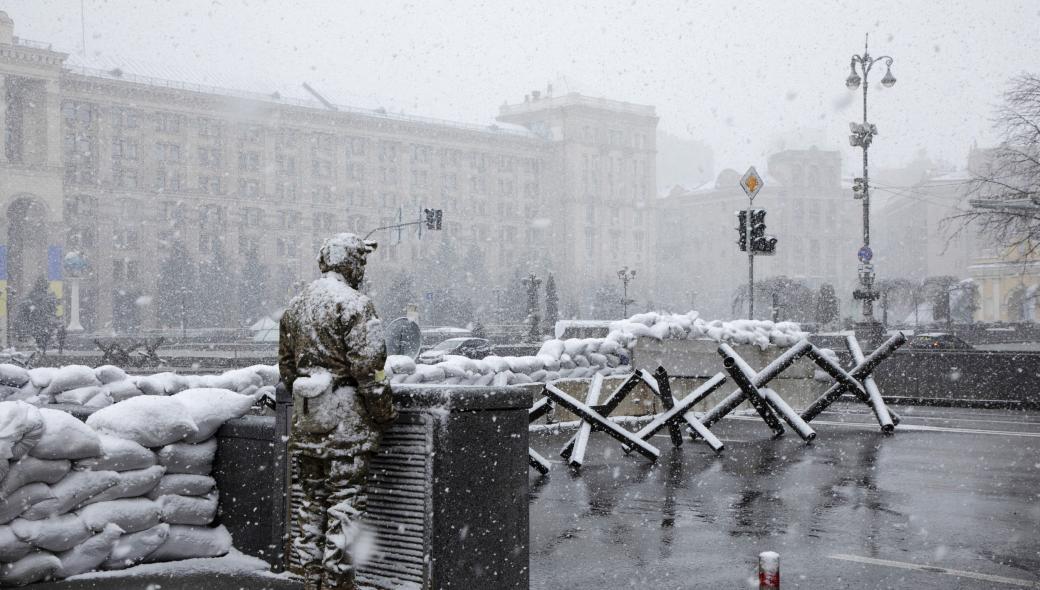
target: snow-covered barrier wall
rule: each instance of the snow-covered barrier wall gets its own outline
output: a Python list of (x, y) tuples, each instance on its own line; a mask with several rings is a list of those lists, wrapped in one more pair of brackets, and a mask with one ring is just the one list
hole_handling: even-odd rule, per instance
[[(213, 527), (219, 496), (211, 471), (217, 449), (216, 432), (226, 421), (247, 414), (257, 397), (214, 388), (189, 388), (170, 396), (140, 395), (115, 403), (91, 413), (85, 423), (65, 411), (37, 407), (25, 401), (0, 401), (0, 586), (16, 586), (54, 578), (59, 579), (99, 569), (121, 569), (140, 563), (222, 556), (231, 549), (232, 538), (224, 526)], [(87, 381), (83, 367), (67, 367), (55, 372), (45, 389), (74, 374)], [(14, 372), (4, 368), (5, 379)], [(101, 367), (99, 373), (112, 371)]]

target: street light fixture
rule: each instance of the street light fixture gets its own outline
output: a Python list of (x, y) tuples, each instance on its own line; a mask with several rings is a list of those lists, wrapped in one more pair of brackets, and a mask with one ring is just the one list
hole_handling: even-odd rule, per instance
[(853, 55), (850, 61), (850, 74), (846, 81), (846, 85), (851, 91), (863, 86), (863, 123), (850, 123), (850, 144), (854, 147), (861, 147), (863, 154), (863, 170), (862, 177), (855, 180), (854, 197), (863, 201), (863, 245), (859, 252), (859, 276), (860, 288), (854, 291), (854, 298), (862, 301), (863, 322), (874, 325), (873, 302), (880, 295), (874, 288), (875, 271), (872, 262), (873, 254), (870, 248), (870, 229), (869, 220), (870, 208), (868, 162), (868, 150), (877, 131), (876, 125), (868, 123), (867, 114), (869, 79), (870, 72), (874, 65), (882, 61), (886, 67), (886, 73), (881, 82), (884, 87), (889, 88), (895, 84), (896, 79), (891, 72), (892, 58), (888, 56), (874, 57), (869, 55), (868, 48), (869, 34), (864, 52), (860, 55)]
[(627, 293), (627, 287), (630, 281), (634, 279), (636, 275), (636, 270), (629, 270), (627, 266), (625, 266), (617, 272), (618, 278), (623, 282), (623, 296), (620, 303), (623, 305), (623, 318), (627, 319), (628, 315), (627, 308), (629, 304), (634, 303), (634, 300), (628, 298)]

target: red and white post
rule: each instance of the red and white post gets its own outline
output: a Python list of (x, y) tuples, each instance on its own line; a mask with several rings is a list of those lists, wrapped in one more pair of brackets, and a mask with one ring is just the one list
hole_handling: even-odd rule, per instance
[(759, 554), (759, 590), (779, 590), (780, 586), (780, 572), (779, 565), (780, 557), (778, 553), (771, 551), (766, 551)]

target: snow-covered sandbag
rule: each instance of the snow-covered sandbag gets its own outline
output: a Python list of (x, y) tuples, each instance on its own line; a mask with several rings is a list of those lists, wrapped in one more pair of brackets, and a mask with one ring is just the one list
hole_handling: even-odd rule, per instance
[(555, 371), (559, 370), (560, 364), (559, 356), (555, 357), (539, 353), (538, 357), (542, 364), (544, 370), (549, 371)]
[(105, 434), (99, 435), (101, 450), (97, 456), (79, 460), (75, 462), (75, 469), (80, 470), (92, 470), (99, 471), (108, 470), (118, 472), (145, 469), (157, 464), (157, 460), (153, 452), (134, 441)]
[(88, 572), (97, 568), (108, 559), (114, 545), (125, 532), (118, 525), (108, 524), (101, 532), (91, 537), (75, 547), (58, 555), (62, 567), (55, 573), (58, 577), (63, 578)]
[(406, 378), (411, 375), (391, 375), (390, 378), (390, 382), (394, 384), (403, 383), (405, 382)]
[(497, 375), (493, 373), (482, 375), (473, 382), (473, 385), (480, 386), (487, 386), (491, 384)]
[(20, 559), (32, 551), (33, 547), (30, 544), (19, 539), (9, 525), (0, 525), (0, 563), (8, 563), (16, 561)]
[(89, 386), (96, 386), (101, 385), (92, 368), (82, 365), (68, 365), (58, 368), (54, 374), (46, 387), (41, 387), (41, 393), (45, 395), (55, 395), (62, 392)]
[(50, 484), (56, 483), (69, 473), (71, 466), (71, 462), (67, 460), (42, 460), (28, 455), (18, 461), (11, 464), (11, 469), (7, 475), (0, 483), (0, 498), (7, 497), (16, 490), (30, 483), (39, 482)]
[(608, 365), (607, 358), (605, 355), (598, 353), (589, 353), (587, 356), (589, 362), (591, 366), (604, 367)]
[(36, 548), (54, 552), (66, 551), (92, 535), (90, 531), (79, 516), (75, 514), (65, 514), (41, 520), (27, 520), (22, 518), (16, 519), (10, 523), (10, 527), (19, 540), (28, 543)]
[(417, 365), (414, 375), (420, 376), (422, 383), (435, 383), (443, 381), (445, 378), (445, 373), (443, 369), (436, 365)]
[(577, 355), (572, 357), (573, 360), (577, 367), (586, 368), (590, 366), (589, 359), (584, 355)]
[(41, 502), (51, 501), (54, 497), (48, 484), (38, 483), (31, 483), (15, 490), (8, 496), (0, 497), (0, 524), (6, 524)]
[(540, 371), (536, 371), (529, 376), (533, 382), (545, 382), (545, 376), (547, 375), (547, 371), (543, 370), (538, 370)]
[(43, 435), (44, 425), (43, 419), (39, 409), (32, 405), (21, 401), (5, 401), (0, 403), (0, 477), (5, 476), (8, 466), (7, 461), (11, 459), (20, 459), (26, 455), (30, 449), (37, 444)]
[(516, 385), (532, 383), (533, 381), (531, 377), (523, 373), (516, 373), (511, 380), (510, 385)]
[(125, 379), (118, 381), (112, 382), (103, 386), (102, 389), (108, 393), (114, 403), (117, 403), (130, 398), (139, 396), (144, 394), (137, 386), (134, 380), (130, 379)]
[(101, 451), (100, 440), (97, 433), (91, 428), (67, 412), (43, 408), (39, 410), (44, 422), (43, 435), (38, 443), (29, 451), (29, 455), (42, 459), (77, 459), (99, 455)]
[(145, 496), (155, 488), (165, 472), (165, 468), (158, 465), (143, 469), (119, 472), (118, 473), (120, 479), (118, 484), (89, 499), (86, 504), (110, 501), (127, 498), (132, 498)]
[(244, 368), (245, 370), (253, 373), (259, 376), (261, 381), (258, 385), (259, 387), (274, 386), (280, 381), (280, 373), (277, 365), (269, 365), (259, 364)]
[(110, 384), (128, 379), (127, 373), (120, 367), (112, 365), (103, 365), (94, 369), (95, 377), (104, 385)]
[(416, 363), (411, 357), (403, 355), (389, 355), (384, 366), (386, 372), (396, 375), (410, 374), (415, 371)]
[(225, 389), (229, 389), (236, 392), (241, 392), (252, 385), (259, 387), (264, 385), (263, 379), (254, 371), (247, 368), (235, 369), (227, 371), (215, 378), (212, 387)]
[(160, 396), (165, 395), (165, 387), (164, 383), (157, 379), (154, 379), (150, 376), (139, 376), (133, 379), (136, 386), (144, 395), (153, 396)]
[(134, 441), (146, 447), (158, 447), (182, 440), (196, 433), (198, 429), (186, 407), (180, 402), (170, 397), (159, 397), (145, 395), (128, 399), (97, 411), (89, 416), (86, 423), (99, 432)]
[(50, 385), (52, 379), (58, 371), (58, 368), (52, 367), (37, 367), (29, 370), (30, 381), (38, 390), (42, 390), (46, 388)]
[(0, 401), (5, 401), (13, 395), (19, 394), (21, 390), (18, 388), (5, 385), (0, 385)]
[(107, 570), (117, 570), (132, 566), (140, 562), (165, 542), (169, 534), (169, 524), (162, 523), (148, 529), (134, 533), (126, 534), (119, 538), (113, 546), (110, 554), (101, 567)]
[(451, 361), (445, 361), (437, 364), (436, 367), (443, 371), (445, 380), (453, 378), (460, 379), (467, 376), (467, 372), (464, 365), (462, 363)]
[(34, 552), (15, 562), (0, 566), (0, 586), (23, 586), (53, 577), (60, 568), (62, 564), (59, 558), (49, 553), (41, 552)]
[(499, 373), (511, 370), (506, 359), (502, 357), (494, 355), (490, 355), (481, 360), (482, 362), (488, 366), (494, 373)]
[(455, 376), (457, 377), (450, 377), (445, 379), (442, 383), (444, 385), (457, 385), (463, 382), (464, 377)]
[(217, 557), (225, 555), (230, 551), (232, 541), (230, 533), (223, 525), (213, 528), (202, 526), (178, 525), (171, 525), (167, 539), (161, 546), (143, 561), (148, 562), (160, 562), (194, 558)]
[(83, 504), (88, 500), (119, 483), (118, 473), (111, 471), (72, 471), (69, 475), (49, 488), (52, 497), (39, 502), (30, 507), (22, 514), (23, 518), (31, 520), (37, 520), (66, 513)]
[(174, 474), (209, 475), (212, 471), (212, 466), (218, 446), (215, 437), (203, 442), (195, 444), (179, 443), (168, 445), (158, 450), (156, 454), (160, 465), (166, 467), (166, 473)]
[(216, 515), (218, 503), (218, 495), (216, 491), (204, 496), (192, 496), (170, 495), (162, 496), (156, 500), (160, 508), (160, 514), (162, 521), (173, 525), (207, 525), (213, 522)]
[(77, 511), (86, 526), (94, 532), (99, 532), (109, 523), (115, 523), (126, 532), (130, 533), (141, 531), (156, 525), (161, 521), (160, 516), (159, 505), (154, 501), (143, 497), (114, 500), (89, 504)]
[(85, 405), (94, 397), (103, 393), (102, 387), (98, 385), (92, 385), (90, 386), (82, 387), (62, 392), (55, 395), (55, 402), (61, 403)]
[(574, 370), (577, 366), (573, 359), (572, 359), (570, 355), (565, 353), (565, 354), (561, 356), (560, 363), (560, 370)]
[(562, 340), (550, 340), (543, 343), (538, 352), (538, 356), (542, 356), (544, 355), (558, 360), (561, 357), (565, 350), (564, 343)]
[(171, 372), (152, 374), (150, 378), (161, 383), (163, 394), (168, 395), (176, 394), (189, 388), (189, 382), (184, 376)]
[(153, 490), (147, 496), (152, 499), (167, 495), (200, 496), (206, 495), (215, 489), (216, 483), (212, 477), (203, 475), (179, 474), (169, 474), (163, 476)]
[(20, 388), (30, 380), (29, 373), (25, 368), (11, 364), (0, 364), (0, 385), (16, 388)]
[(189, 443), (196, 443), (211, 438), (223, 424), (229, 420), (240, 417), (249, 412), (255, 400), (252, 396), (244, 395), (222, 389), (188, 389), (171, 396), (176, 400), (184, 404), (197, 427), (197, 432), (188, 436), (184, 440)]
[(513, 381), (514, 375), (511, 371), (507, 370), (506, 371), (497, 373), (494, 377), (492, 381), (492, 385), (496, 387), (502, 387), (510, 385)]

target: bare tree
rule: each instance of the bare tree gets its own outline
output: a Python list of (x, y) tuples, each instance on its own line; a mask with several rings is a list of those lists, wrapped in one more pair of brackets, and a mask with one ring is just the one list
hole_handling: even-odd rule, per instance
[(1002, 135), (1002, 142), (998, 147), (988, 150), (981, 162), (972, 163), (972, 177), (968, 188), (972, 206), (970, 210), (951, 218), (961, 223), (958, 232), (970, 225), (1002, 247), (1017, 250), (1021, 258), (1028, 258), (1040, 249), (1040, 75), (1024, 74), (1013, 79), (1001, 105), (996, 112), (995, 126)]

